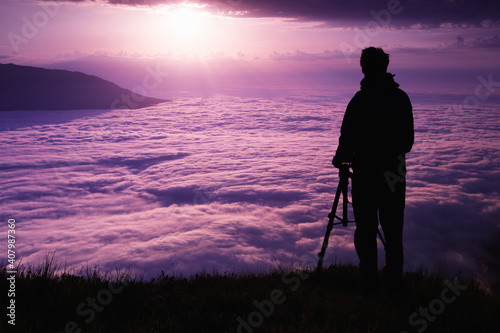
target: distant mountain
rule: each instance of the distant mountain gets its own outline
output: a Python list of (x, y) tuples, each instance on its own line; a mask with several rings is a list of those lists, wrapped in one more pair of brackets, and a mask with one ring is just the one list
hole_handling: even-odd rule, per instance
[(120, 87), (113, 83), (100, 78), (82, 73), (63, 70), (54, 70), (11, 64), (0, 64), (0, 111), (13, 110), (66, 110), (89, 109), (138, 109), (167, 101), (165, 100), (150, 98), (136, 94), (129, 90)]

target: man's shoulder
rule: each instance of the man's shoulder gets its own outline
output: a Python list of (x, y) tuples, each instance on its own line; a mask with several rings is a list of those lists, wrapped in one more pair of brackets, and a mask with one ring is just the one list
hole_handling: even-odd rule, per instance
[(408, 95), (405, 91), (397, 87), (390, 89), (362, 89), (356, 92), (349, 102), (349, 106), (356, 109), (361, 108), (370, 107), (378, 105), (384, 100), (386, 101), (389, 100), (398, 105), (402, 107), (410, 106), (412, 104)]
[(364, 95), (365, 94), (362, 90), (358, 90), (350, 100), (348, 104), (348, 107), (352, 107), (351, 108), (360, 103), (362, 103), (364, 102), (366, 98)]
[(402, 89), (398, 87), (399, 88), (395, 88), (395, 90), (399, 93), (403, 95), (408, 96), (406, 92)]
[(358, 90), (351, 99), (351, 101), (358, 99), (363, 98), (366, 93), (366, 90)]
[(407, 93), (403, 90), (399, 88), (396, 88), (397, 93), (400, 97), (403, 100), (411, 103), (410, 100), (410, 99)]
[(390, 88), (384, 88), (362, 89), (356, 92), (353, 98), (361, 98), (369, 96), (388, 96), (386, 95), (393, 96), (399, 96), (408, 98), (408, 94), (405, 91), (398, 87), (392, 87)]

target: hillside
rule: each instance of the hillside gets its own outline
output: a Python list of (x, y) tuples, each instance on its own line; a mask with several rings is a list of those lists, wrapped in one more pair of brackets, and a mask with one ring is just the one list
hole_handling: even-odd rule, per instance
[(93, 109), (115, 109), (119, 108), (130, 109), (137, 109), (165, 102), (165, 100), (157, 99), (138, 95), (113, 83), (100, 78), (82, 73), (63, 70), (53, 70), (27, 66), (21, 66), (13, 64), (0, 64), (0, 111), (13, 110), (70, 110)]
[[(221, 332), (295, 332), (299, 333), (332, 332), (498, 332), (499, 326), (500, 298), (485, 291), (470, 279), (446, 278), (421, 271), (406, 273), (404, 280), (406, 288), (400, 295), (393, 297), (367, 298), (362, 296), (357, 285), (357, 268), (351, 265), (329, 266), (318, 279), (308, 270), (277, 270), (267, 273), (252, 274), (216, 273), (202, 273), (189, 277), (161, 275), (148, 281), (140, 277), (131, 278), (125, 271), (104, 274), (85, 268), (75, 274), (55, 274), (56, 268), (50, 260), (47, 265), (36, 268), (19, 269), (15, 281), (15, 303), (15, 325), (18, 332), (135, 332)], [(7, 293), (10, 274), (5, 269), (0, 271), (0, 287)], [(7, 322), (4, 308), (0, 331), (10, 326)]]

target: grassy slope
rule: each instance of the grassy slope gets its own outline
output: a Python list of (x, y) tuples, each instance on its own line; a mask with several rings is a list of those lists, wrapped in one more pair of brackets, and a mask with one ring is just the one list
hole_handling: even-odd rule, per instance
[[(203, 273), (187, 278), (167, 276), (163, 274), (150, 282), (141, 278), (129, 279), (124, 273), (104, 274), (88, 270), (73, 274), (56, 275), (53, 263), (48, 261), (45, 266), (24, 269), (16, 278), (16, 332), (246, 332), (418, 332), (497, 332), (499, 328), (500, 300), (498, 296), (486, 293), (473, 282), (460, 281), (468, 287), (456, 297), (449, 291), (444, 294), (447, 299), (455, 298), (449, 304), (439, 300), (446, 286), (442, 277), (421, 272), (412, 272), (405, 275), (406, 290), (398, 297), (376, 299), (362, 297), (357, 286), (357, 268), (353, 266), (332, 266), (325, 270), (319, 279), (306, 271), (279, 272), (239, 275), (231, 274)], [(409, 317), (415, 312), (433, 305), (435, 316), (430, 309), (426, 320), (424, 314), (415, 314), (413, 326), (409, 322)], [(7, 332), (9, 328), (3, 300), (0, 332)], [(8, 289), (5, 269), (0, 274), (1, 293), (5, 295)], [(270, 305), (272, 300), (279, 304)]]

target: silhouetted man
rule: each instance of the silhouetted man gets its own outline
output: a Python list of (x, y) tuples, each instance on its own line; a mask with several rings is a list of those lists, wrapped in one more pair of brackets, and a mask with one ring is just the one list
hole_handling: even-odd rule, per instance
[(359, 259), (360, 284), (365, 295), (377, 292), (377, 245), (376, 240), (379, 220), (386, 240), (386, 262), (384, 268), (384, 285), (387, 293), (393, 292), (401, 284), (403, 268), (403, 244), (402, 239), (405, 199), (405, 176), (406, 172), (405, 161), (405, 154), (411, 150), (414, 140), (412, 105), (407, 95), (394, 80), (392, 74), (388, 73), (389, 55), (379, 48), (369, 47), (361, 51), (360, 64), (364, 77), (361, 82), (361, 90), (357, 92), (348, 105), (343, 119), (338, 147), (332, 164), (338, 168), (342, 163), (351, 162), (353, 171), (352, 192), (353, 209), (356, 225), (354, 243)]

